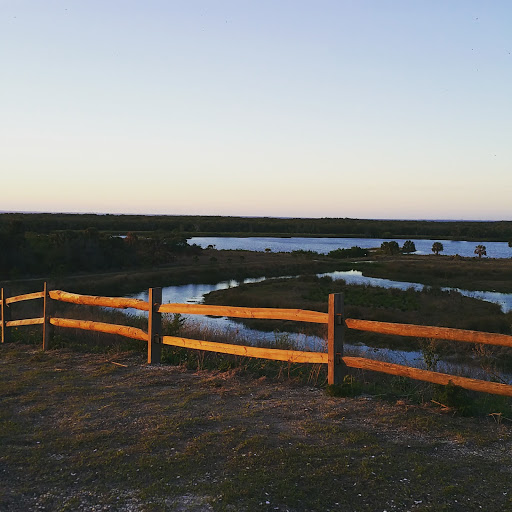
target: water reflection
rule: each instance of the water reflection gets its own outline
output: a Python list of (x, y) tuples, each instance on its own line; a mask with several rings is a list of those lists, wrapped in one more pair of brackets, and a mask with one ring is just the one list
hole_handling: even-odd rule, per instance
[[(239, 338), (241, 344), (248, 344), (266, 341), (274, 344), (280, 336), (291, 336), (298, 349), (321, 351), (326, 351), (326, 340), (320, 337), (302, 334), (282, 332), (265, 332), (249, 328), (232, 319), (224, 317), (208, 317), (193, 315), (182, 315), (190, 322), (198, 323), (205, 327), (225, 332), (234, 332)], [(249, 278), (242, 281), (228, 280), (213, 284), (193, 284), (164, 287), (162, 293), (164, 303), (202, 303), (206, 294), (212, 291), (224, 289), (250, 283), (263, 282), (266, 278)], [(344, 347), (346, 355), (353, 355), (403, 364), (420, 368), (425, 368), (422, 354), (417, 351), (408, 351), (369, 347), (364, 345), (354, 345), (347, 342)], [(403, 290), (412, 289), (420, 291), (426, 287), (422, 283), (403, 282), (364, 276), (361, 271), (352, 270), (318, 274), (319, 277), (328, 276), (334, 279), (342, 279), (349, 284), (366, 285), (387, 288), (395, 288)], [(447, 291), (454, 290), (466, 296), (499, 304), (504, 312), (512, 311), (512, 294), (478, 291), (471, 291), (454, 288), (442, 288)], [(440, 361), (437, 370), (447, 373), (456, 374), (462, 374), (468, 366), (461, 364)], [(145, 291), (132, 295), (132, 297), (147, 301), (149, 292)], [(128, 310), (129, 314), (146, 315), (148, 313), (137, 310)], [(472, 369), (474, 378), (484, 378), (484, 375), (477, 375), (478, 369)], [(289, 278), (294, 276), (284, 276), (280, 278)]]
[[(228, 280), (213, 284), (191, 284), (162, 287), (162, 303), (193, 303), (195, 304), (202, 303), (205, 296), (208, 292), (236, 287), (242, 284), (256, 283), (266, 280), (265, 276), (260, 278), (247, 278), (241, 281), (233, 280)], [(131, 295), (130, 297), (146, 301), (148, 300), (148, 291), (147, 290)], [(132, 311), (137, 314), (145, 312), (134, 310)]]

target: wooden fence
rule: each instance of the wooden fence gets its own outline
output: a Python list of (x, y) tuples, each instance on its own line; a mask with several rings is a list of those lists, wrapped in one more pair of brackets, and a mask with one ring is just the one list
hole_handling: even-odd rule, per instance
[[(328, 313), (296, 309), (252, 308), (225, 306), (168, 303), (162, 304), (162, 288), (150, 288), (148, 302), (136, 299), (81, 295), (58, 290), (48, 290), (45, 282), (44, 291), (9, 297), (5, 289), (1, 288), (1, 327), (2, 343), (9, 341), (11, 328), (15, 327), (41, 324), (43, 328), (43, 351), (48, 348), (50, 332), (53, 327), (71, 328), (115, 334), (147, 342), (149, 364), (160, 362), (161, 348), (165, 345), (251, 357), (285, 361), (295, 363), (319, 363), (328, 365), (328, 384), (342, 384), (347, 367), (375, 371), (443, 385), (452, 384), (471, 390), (512, 397), (512, 385), (486, 381), (457, 376), (359, 357), (346, 357), (343, 353), (343, 346), (346, 329), (351, 329), (385, 334), (449, 340), (512, 347), (512, 336), (499, 334), (439, 327), (371, 321), (345, 318), (343, 308), (343, 298), (341, 294), (329, 295)], [(162, 335), (162, 313), (222, 316), (240, 318), (269, 319), (328, 324), (328, 352), (314, 352), (265, 348), (196, 340), (179, 337)], [(51, 315), (51, 301), (124, 309), (132, 308), (148, 312), (148, 331), (132, 327), (99, 322), (56, 317)], [(36, 299), (43, 299), (42, 317), (18, 320), (11, 320), (11, 308), (14, 303)]]

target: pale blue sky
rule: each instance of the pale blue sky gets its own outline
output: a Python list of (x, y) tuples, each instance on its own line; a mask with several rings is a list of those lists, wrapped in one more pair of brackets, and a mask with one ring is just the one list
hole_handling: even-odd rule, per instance
[(390, 1), (383, 0), (363, 1), (192, 1), (0, 0), (0, 210), (88, 212), (386, 218), (512, 219), (512, 1)]

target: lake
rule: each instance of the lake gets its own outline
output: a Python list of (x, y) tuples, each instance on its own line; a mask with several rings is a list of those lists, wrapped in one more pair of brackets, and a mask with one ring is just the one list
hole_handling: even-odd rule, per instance
[[(353, 246), (358, 246), (362, 248), (373, 248), (380, 247), (382, 243), (394, 239), (362, 238), (318, 238), (312, 237), (308, 238), (296, 237), (285, 238), (271, 237), (193, 237), (189, 239), (189, 244), (196, 244), (204, 248), (213, 245), (217, 249), (264, 251), (269, 248), (274, 252), (291, 252), (295, 250), (309, 250), (324, 254), (339, 248), (349, 248)], [(434, 242), (439, 241), (443, 244), (444, 249), (441, 254), (446, 255), (458, 255), (466, 257), (475, 257), (474, 251), (476, 246), (480, 244), (486, 246), (488, 258), (512, 258), (512, 251), (507, 242), (475, 242), (451, 240), (435, 240), (411, 239), (415, 244), (417, 250), (415, 254), (432, 254), (432, 246)], [(401, 247), (405, 240), (395, 239)]]

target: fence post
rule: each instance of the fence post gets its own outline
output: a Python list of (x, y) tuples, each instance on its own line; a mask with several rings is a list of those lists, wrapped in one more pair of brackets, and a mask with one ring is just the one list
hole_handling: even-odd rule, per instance
[(49, 342), (52, 330), (52, 327), (50, 323), (51, 307), (51, 299), (48, 292), (47, 284), (48, 283), (44, 282), (44, 286), (43, 307), (43, 317), (44, 321), (43, 326), (43, 345), (42, 347), (43, 351), (49, 349)]
[(6, 300), (8, 297), (8, 293), (7, 289), (3, 288), (1, 290), (1, 342), (4, 343), (11, 341), (11, 334), (10, 330), (6, 325), (7, 322), (11, 320), (11, 312), (10, 308), (6, 305)]
[(161, 351), (162, 315), (157, 311), (162, 301), (162, 289), (158, 287), (156, 288), (150, 288), (148, 300), (149, 304), (148, 321), (148, 364), (160, 363), (161, 359)]
[(345, 372), (345, 366), (343, 362), (344, 324), (344, 299), (342, 294), (338, 293), (329, 295), (328, 310), (328, 385), (341, 385)]

